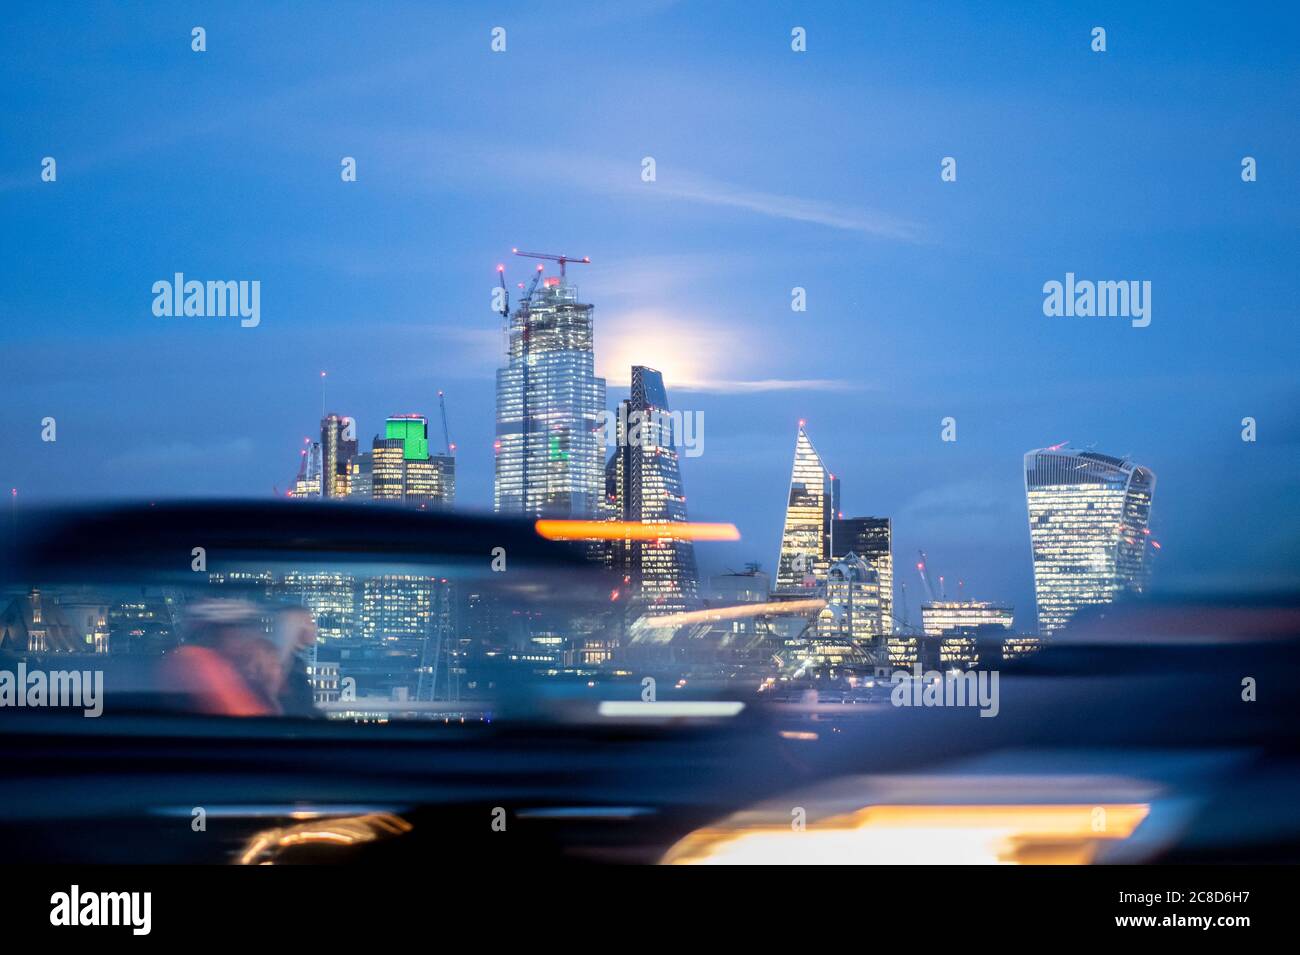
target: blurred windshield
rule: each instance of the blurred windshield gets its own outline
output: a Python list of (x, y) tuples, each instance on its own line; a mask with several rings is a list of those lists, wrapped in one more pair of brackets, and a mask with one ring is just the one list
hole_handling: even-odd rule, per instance
[[(770, 622), (789, 616), (807, 626), (822, 604), (805, 600), (759, 618), (755, 605), (740, 603), (675, 614), (631, 601), (626, 577), (611, 569), (601, 541), (546, 541), (532, 527), (487, 519), (467, 525), (440, 516), (341, 506), (318, 512), (300, 505), (281, 505), (111, 509), (37, 515), (27, 521), (6, 576), (0, 631), (0, 668), (15, 673), (81, 673), (88, 688), (101, 678), (108, 712), (167, 712), (246, 717), (310, 717), (372, 722), (395, 720), (486, 721), (502, 717), (533, 717), (569, 699), (654, 699), (658, 685), (685, 699), (697, 683), (714, 691), (757, 691), (769, 676), (780, 633)], [(80, 545), (90, 537), (117, 555), (105, 563)]]

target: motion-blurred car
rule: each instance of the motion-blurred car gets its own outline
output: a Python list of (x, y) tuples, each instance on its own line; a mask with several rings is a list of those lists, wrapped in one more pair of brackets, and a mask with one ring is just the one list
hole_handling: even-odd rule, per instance
[[(1034, 654), (1000, 664), (995, 718), (972, 706), (894, 706), (893, 692), (773, 693), (762, 665), (685, 667), (672, 661), (625, 663), (618, 643), (628, 610), (623, 586), (594, 561), (588, 544), (545, 541), (530, 523), (372, 507), (281, 502), (171, 504), (64, 509), (23, 514), (4, 556), (0, 673), (10, 673), (11, 700), (0, 709), (0, 850), (10, 862), (374, 862), (436, 857), (448, 863), (867, 863), (1292, 862), (1300, 858), (1300, 738), (1292, 702), (1300, 672), (1300, 604), (1292, 597), (1135, 603), (1096, 610)], [(45, 702), (33, 705), (32, 674), (47, 678)]]

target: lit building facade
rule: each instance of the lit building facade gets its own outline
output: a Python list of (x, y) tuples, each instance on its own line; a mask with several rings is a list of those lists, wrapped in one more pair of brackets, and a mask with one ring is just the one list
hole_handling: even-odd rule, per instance
[(1010, 606), (975, 600), (939, 600), (922, 604), (922, 618), (925, 643), (930, 659), (922, 659), (923, 665), (946, 669), (975, 667), (980, 659), (980, 642), (1011, 635), (1014, 625), (1014, 609)]
[(400, 503), (417, 507), (448, 507), (455, 503), (455, 459), (449, 455), (431, 455), (429, 451), (427, 418), (417, 415), (390, 416), (386, 421), (385, 436), (373, 439), (369, 459), (357, 461), (356, 476), (366, 484), (362, 469), (369, 468), (370, 499), (383, 502)]
[(877, 575), (879, 582), (882, 624), (886, 633), (894, 631), (893, 597), (892, 527), (890, 518), (870, 517), (841, 518), (837, 517), (832, 522), (832, 539), (831, 556), (836, 559), (852, 554), (864, 560)]
[(1025, 482), (1034, 573), (1039, 632), (1045, 637), (1065, 626), (1081, 607), (1113, 602), (1122, 593), (1144, 593), (1148, 584), (1151, 548), (1149, 519), (1156, 478), (1152, 471), (1123, 459), (1088, 451), (1072, 451), (1058, 446), (1029, 452), (1025, 457)]
[(341, 683), (339, 653), (333, 650), (323, 650), (318, 644), (308, 648), (305, 654), (306, 670), (315, 703), (338, 703), (341, 698)]
[(838, 505), (838, 484), (823, 463), (801, 423), (798, 432), (785, 520), (777, 566), (775, 593), (789, 594), (805, 593), (816, 588), (819, 580), (823, 580), (831, 562), (831, 524)]
[(496, 445), (494, 509), (499, 513), (566, 518), (600, 518), (605, 512), (604, 455), (601, 424), (606, 397), (605, 379), (594, 376), (592, 305), (579, 303), (576, 288), (560, 278), (548, 278), (533, 299), (520, 303), (510, 320), (507, 364), (497, 372)]
[(448, 619), (446, 615), (450, 613), (449, 583), (433, 578), (415, 575), (376, 575), (362, 580), (360, 591), (360, 613), (361, 637), (365, 640), (392, 643), (419, 641), (423, 643), (438, 634), (447, 632)]
[[(665, 533), (671, 524), (687, 522), (686, 504), (667, 397), (661, 372), (641, 366), (633, 366), (629, 400), (624, 401), (618, 417), (616, 447), (606, 467), (606, 488), (615, 518), (626, 522), (665, 525)], [(635, 612), (666, 614), (698, 608), (700, 601), (698, 571), (693, 542), (669, 536), (652, 540), (613, 541), (613, 565), (623, 571), (632, 589), (632, 606)]]
[(301, 453), (300, 467), (289, 496), (295, 498), (321, 497), (322, 481), (322, 467), (321, 446), (319, 442), (309, 442)]
[(820, 643), (831, 644), (840, 641), (874, 654), (880, 645), (884, 630), (882, 622), (882, 598), (879, 578), (875, 570), (860, 556), (851, 553), (835, 561), (826, 572), (826, 606), (820, 611), (816, 623), (817, 638)]
[(925, 634), (931, 636), (940, 636), (947, 632), (961, 628), (973, 628), (985, 625), (998, 625), (1009, 631), (1014, 627), (1014, 611), (1011, 606), (995, 604), (987, 601), (967, 600), (941, 600), (922, 604), (922, 621)]
[(351, 499), (364, 501), (373, 499), (373, 450), (358, 453), (349, 464), (349, 472), (348, 495)]
[(321, 496), (328, 498), (343, 498), (348, 496), (349, 464), (358, 451), (353, 418), (328, 413), (321, 421), (321, 440), (320, 444), (321, 466)]
[(301, 572), (293, 571), (284, 574), (272, 587), (273, 594), (299, 603), (311, 611), (316, 623), (318, 641), (323, 642), (355, 638), (359, 633), (358, 594), (357, 580), (353, 575), (335, 572)]

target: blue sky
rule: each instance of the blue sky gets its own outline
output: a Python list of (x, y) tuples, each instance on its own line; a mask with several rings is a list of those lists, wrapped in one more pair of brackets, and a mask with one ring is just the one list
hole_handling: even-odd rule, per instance
[[(0, 480), (26, 500), (98, 497), (269, 494), (292, 479), (302, 438), (317, 426), (320, 369), (328, 370), (330, 409), (356, 416), (364, 443), (390, 412), (436, 413), (436, 389), (447, 391), (462, 505), (491, 507), (494, 372), (502, 343), (488, 293), (512, 245), (593, 257), (573, 273), (596, 310), (598, 370), (610, 376), (612, 407), (634, 361), (662, 368), (674, 406), (705, 414), (705, 455), (683, 462), (691, 517), (738, 523), (741, 543), (700, 547), (706, 572), (757, 560), (773, 569), (798, 419), (843, 483), (845, 513), (893, 516), (901, 576), (923, 546), (935, 571), (966, 580), (966, 594), (1014, 602), (1032, 626), (1032, 585), (1020, 463), (1024, 451), (1063, 440), (1134, 458), (1158, 472), (1153, 524), (1163, 546), (1156, 581), (1172, 586), (1237, 587), (1297, 581), (1297, 315), (1300, 15), (1286, 5), (1005, 4), (933, 5), (646, 3), (403, 5), (171, 4), (140, 10), (77, 4), (6, 11), (0, 46), (6, 118), (0, 130), (0, 389)], [(194, 278), (261, 280), (262, 325), (153, 317), (151, 284), (179, 270)], [(1043, 316), (1043, 282), (1078, 277), (1152, 281), (1152, 323)], [(340, 157), (357, 157), (359, 181), (340, 182)], [(58, 182), (40, 182), (41, 157), (57, 158)], [(58, 442), (40, 442), (40, 419), (57, 418)], [(790, 311), (791, 287), (807, 288), (808, 312)], [(941, 157), (957, 158), (957, 182), (940, 182)], [(1245, 415), (1259, 420), (1256, 444), (1239, 440)], [(1240, 161), (1257, 157), (1259, 181), (1242, 183)], [(958, 441), (940, 442), (942, 417), (957, 418)], [(194, 25), (207, 28), (207, 53), (189, 50)], [(807, 53), (789, 50), (794, 25), (807, 28)], [(507, 28), (506, 53), (488, 49), (493, 26)], [(1107, 52), (1090, 51), (1090, 29), (1107, 28)], [(641, 182), (641, 157), (656, 158), (657, 182)]]

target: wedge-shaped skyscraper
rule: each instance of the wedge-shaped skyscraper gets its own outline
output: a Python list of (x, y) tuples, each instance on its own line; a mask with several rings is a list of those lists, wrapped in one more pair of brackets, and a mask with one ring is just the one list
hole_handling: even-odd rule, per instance
[(1154, 472), (1125, 460), (1090, 451), (1074, 451), (1057, 446), (1028, 452), (1025, 457), (1025, 480), (1034, 572), (1039, 632), (1046, 636), (1064, 627), (1081, 607), (1112, 602), (1123, 593), (1141, 593), (1147, 588), (1151, 547), (1148, 524), (1155, 482)]
[(775, 593), (805, 593), (816, 588), (825, 578), (831, 562), (831, 522), (838, 509), (838, 483), (826, 468), (801, 423), (798, 432), (787, 509), (777, 567)]

